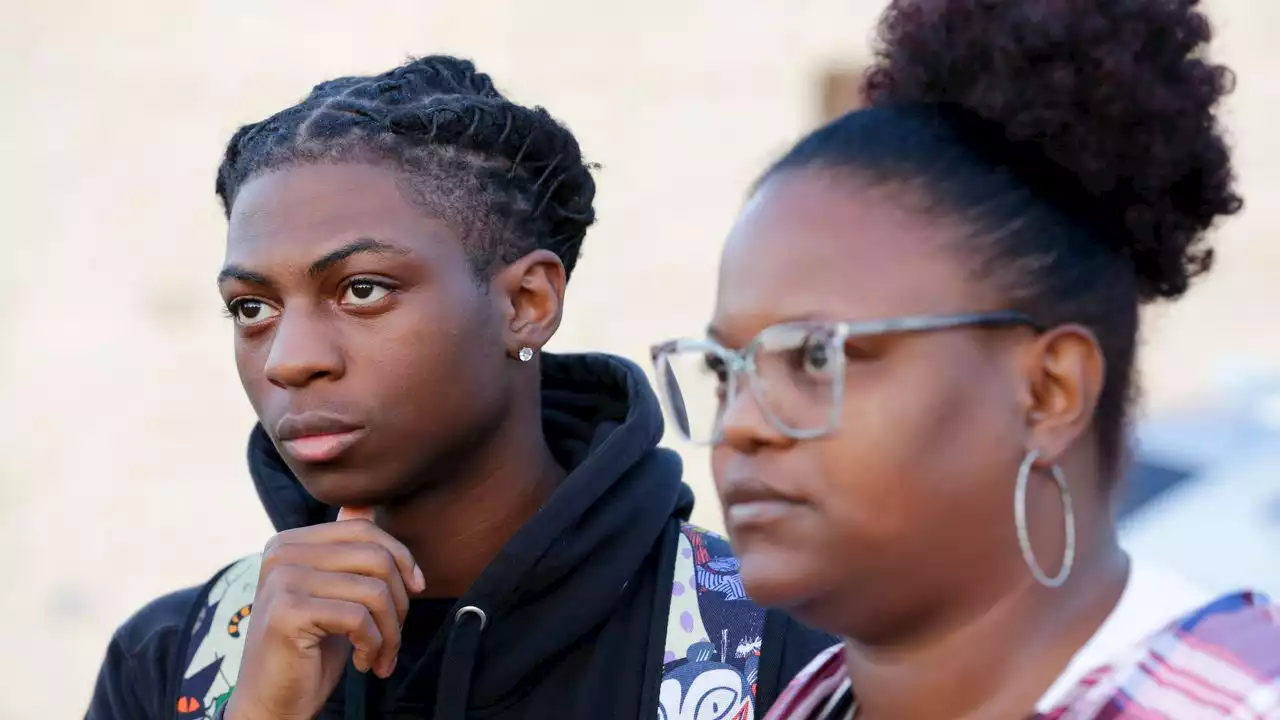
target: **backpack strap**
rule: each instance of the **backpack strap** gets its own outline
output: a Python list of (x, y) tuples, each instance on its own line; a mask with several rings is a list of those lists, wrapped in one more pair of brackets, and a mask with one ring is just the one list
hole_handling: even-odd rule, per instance
[(738, 563), (726, 539), (700, 527), (684, 523), (681, 529), (676, 555), (666, 639), (662, 682), (659, 700), (667, 718), (691, 716), (695, 708), (711, 703), (725, 720), (754, 720), (758, 677), (766, 613), (749, 601), (742, 583)]
[(238, 675), (261, 564), (261, 554), (256, 554), (240, 560), (227, 567), (208, 583), (198, 600), (185, 648), (179, 659), (181, 672), (175, 706), (175, 720), (212, 720), (228, 699)]

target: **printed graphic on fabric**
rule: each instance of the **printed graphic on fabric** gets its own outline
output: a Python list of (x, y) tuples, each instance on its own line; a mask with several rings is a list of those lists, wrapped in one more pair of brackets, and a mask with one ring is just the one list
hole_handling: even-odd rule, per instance
[(688, 648), (687, 657), (667, 666), (660, 690), (659, 720), (752, 720), (754, 713), (754, 691), (739, 670), (718, 660), (716, 648), (711, 643), (698, 643)]
[(752, 720), (765, 613), (749, 602), (743, 589), (737, 562), (727, 541), (714, 533), (692, 526), (685, 526), (678, 545), (665, 653), (659, 717), (668, 720)]
[(251, 620), (252, 604), (261, 562), (260, 556), (253, 556), (238, 562), (227, 570), (212, 587), (192, 629), (191, 642), (185, 664), (186, 669), (177, 701), (177, 716), (179, 720), (209, 720), (228, 699), (238, 675), (246, 631)]

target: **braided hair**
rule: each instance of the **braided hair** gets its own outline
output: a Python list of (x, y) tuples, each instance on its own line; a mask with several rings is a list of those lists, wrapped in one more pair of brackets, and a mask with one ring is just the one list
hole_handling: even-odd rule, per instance
[(216, 190), (228, 218), (240, 188), (255, 175), (295, 164), (349, 162), (389, 165), (403, 173), (405, 188), (414, 200), (461, 232), (478, 279), (534, 250), (549, 249), (562, 261), (567, 275), (573, 272), (587, 228), (594, 222), (595, 181), (573, 134), (540, 107), (528, 108), (511, 102), (469, 61), (446, 55), (419, 58), (380, 75), (343, 77), (317, 84), (303, 101), (261, 121), (243, 126), (230, 139), (217, 175)]

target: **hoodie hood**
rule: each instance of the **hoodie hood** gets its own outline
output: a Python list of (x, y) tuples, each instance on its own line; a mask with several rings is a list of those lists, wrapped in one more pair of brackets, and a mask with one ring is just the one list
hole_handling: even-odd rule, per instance
[[(694, 503), (691, 490), (681, 482), (681, 464), (676, 453), (656, 447), (664, 431), (659, 404), (642, 371), (627, 360), (602, 354), (541, 355), (544, 431), (550, 448), (569, 474), (541, 508), (512, 538), (457, 604), (460, 611), (439, 632), (426, 654), (375, 710), (353, 709), (352, 704), (364, 705), (363, 675), (347, 679), (347, 719), (431, 711), (412, 691), (420, 680), (439, 688), (431, 716), (439, 719), (520, 716), (527, 704), (546, 700), (545, 687), (567, 663), (560, 698), (581, 696), (580, 685), (593, 679), (609, 690), (607, 696), (586, 700), (594, 717), (631, 717), (640, 702), (639, 689), (618, 691), (618, 684), (637, 686), (639, 678), (620, 676), (613, 670), (643, 667), (657, 592), (654, 571), (665, 549), (667, 531), (688, 517)], [(277, 531), (333, 520), (338, 510), (314, 500), (294, 477), (260, 425), (250, 435), (249, 464), (258, 494)], [(609, 714), (609, 706), (618, 707), (622, 715)]]

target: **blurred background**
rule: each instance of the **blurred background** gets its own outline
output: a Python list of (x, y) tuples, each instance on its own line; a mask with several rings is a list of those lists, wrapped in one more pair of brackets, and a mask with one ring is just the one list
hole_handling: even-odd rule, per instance
[[(647, 346), (656, 339), (700, 332), (709, 312), (717, 252), (748, 184), (767, 161), (803, 132), (853, 104), (879, 0), (654, 0), (640, 4), (580, 0), (383, 0), (377, 3), (327, 0), (120, 0), (112, 3), (18, 0), (6, 3), (0, 28), (0, 76), (7, 97), (0, 120), (0, 203), (6, 228), (0, 327), (0, 641), (0, 720), (81, 717), (110, 632), (145, 601), (165, 591), (204, 581), (223, 564), (260, 548), (271, 532), (247, 476), (242, 452), (253, 417), (234, 372), (229, 334), (213, 282), (221, 260), (224, 226), (213, 192), (214, 171), (233, 129), (293, 103), (323, 78), (385, 70), (412, 55), (445, 52), (469, 56), (517, 101), (543, 105), (575, 131), (590, 159), (600, 163), (598, 217), (572, 284), (565, 326), (551, 349), (600, 349), (647, 363)], [(1153, 310), (1146, 325), (1140, 459), (1124, 505), (1126, 537), (1134, 551), (1159, 556), (1201, 583), (1224, 590), (1246, 582), (1280, 593), (1280, 247), (1274, 206), (1280, 199), (1280, 84), (1266, 78), (1280, 59), (1274, 36), (1280, 4), (1258, 0), (1216, 0), (1207, 4), (1218, 29), (1217, 57), (1239, 71), (1239, 88), (1226, 110), (1248, 211), (1220, 229), (1218, 269), (1179, 305)], [(695, 519), (713, 528), (721, 525), (703, 455), (681, 448), (700, 500)]]

